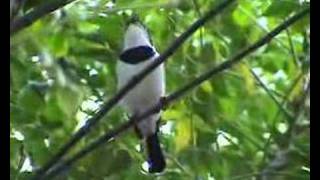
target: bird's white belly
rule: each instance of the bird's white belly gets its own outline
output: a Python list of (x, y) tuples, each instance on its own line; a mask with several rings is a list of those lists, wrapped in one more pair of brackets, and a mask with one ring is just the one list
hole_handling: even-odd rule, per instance
[[(164, 96), (165, 91), (164, 88), (164, 69), (163, 65), (160, 65), (143, 80), (137, 85), (122, 99), (121, 104), (127, 108), (131, 114), (138, 113), (145, 111), (149, 108), (157, 103), (162, 96)], [(143, 69), (149, 64), (153, 62), (152, 60), (147, 60), (147, 61), (134, 65), (121, 62), (119, 60), (117, 68), (118, 76), (118, 87), (120, 88), (126, 84), (132, 77), (138, 73)], [(154, 133), (156, 129), (156, 122), (160, 117), (160, 113), (151, 116), (146, 120), (139, 123), (138, 126), (142, 134), (148, 135)]]

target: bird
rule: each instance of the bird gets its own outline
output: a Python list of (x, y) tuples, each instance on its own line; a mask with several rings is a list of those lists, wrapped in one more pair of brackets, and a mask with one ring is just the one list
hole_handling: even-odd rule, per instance
[[(118, 89), (122, 88), (134, 76), (150, 64), (157, 60), (159, 54), (154, 47), (148, 30), (144, 24), (137, 18), (133, 17), (127, 23), (124, 35), (123, 46), (122, 52), (120, 54), (116, 69), (117, 73)], [(125, 107), (132, 116), (140, 114), (160, 101), (165, 96), (165, 82), (164, 65), (161, 64), (149, 74), (139, 83), (124, 96), (120, 103), (124, 107)], [(159, 173), (163, 172), (166, 166), (165, 158), (162, 151), (158, 135), (159, 126), (159, 122), (161, 118), (161, 110), (157, 113), (153, 114), (139, 122), (133, 125), (139, 138), (143, 140), (144, 146), (147, 152), (148, 169), (149, 173)]]

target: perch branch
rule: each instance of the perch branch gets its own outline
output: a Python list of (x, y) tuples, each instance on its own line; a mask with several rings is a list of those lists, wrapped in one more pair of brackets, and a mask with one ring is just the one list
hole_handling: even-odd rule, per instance
[(30, 12), (25, 15), (10, 22), (10, 36), (25, 28), (29, 26), (39, 19), (48, 14), (72, 2), (76, 0), (50, 0), (52, 1), (48, 1), (40, 5)]

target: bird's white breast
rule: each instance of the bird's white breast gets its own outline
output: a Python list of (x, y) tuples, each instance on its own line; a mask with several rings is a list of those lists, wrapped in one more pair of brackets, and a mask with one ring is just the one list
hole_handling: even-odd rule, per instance
[[(121, 104), (125, 106), (129, 111), (132, 114), (136, 113), (140, 113), (146, 110), (157, 103), (164, 94), (165, 93), (164, 74), (164, 68), (162, 64), (159, 66), (137, 85), (122, 99)], [(118, 80), (118, 88), (123, 87), (133, 76), (137, 74), (152, 62), (159, 55), (158, 54), (150, 59), (143, 62), (136, 64), (131, 64), (125, 63), (119, 60), (117, 66)], [(143, 134), (150, 134), (155, 132), (156, 126), (156, 121), (160, 118), (160, 113), (152, 115), (149, 120), (143, 121), (139, 124), (139, 128)]]

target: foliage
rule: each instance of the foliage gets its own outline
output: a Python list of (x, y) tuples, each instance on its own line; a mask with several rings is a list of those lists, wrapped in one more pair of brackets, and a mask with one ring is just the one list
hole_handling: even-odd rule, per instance
[[(309, 17), (301, 20), (278, 36), (270, 43), (246, 58), (244, 62), (204, 83), (198, 88), (166, 109), (163, 114), (161, 132), (161, 140), (166, 153), (168, 167), (165, 173), (157, 178), (162, 179), (247, 179), (253, 177), (279, 179), (309, 179), (310, 172), (309, 141), (309, 103), (302, 101), (309, 78)], [(173, 1), (159, 0), (153, 3), (145, 0), (121, 0), (113, 2), (106, 0), (80, 0), (69, 4), (34, 23), (11, 37), (10, 44), (10, 179), (26, 179), (37, 169), (50, 159), (54, 154), (101, 104), (116, 92), (115, 64), (121, 49), (122, 37), (126, 19), (133, 13), (137, 13), (150, 30), (155, 45), (160, 53), (182, 32), (203, 13), (222, 1), (197, 0), (189, 1), (177, 0)], [(166, 89), (169, 94), (185, 83), (195, 78), (207, 69), (218, 64), (231, 55), (254, 42), (290, 15), (309, 5), (309, 2), (294, 0), (240, 0), (217, 18), (206, 25), (194, 34), (166, 63)], [(145, 159), (138, 140), (130, 130), (106, 147), (101, 147), (75, 164), (60, 178), (73, 179), (152, 179), (156, 177), (147, 174), (143, 166)], [(126, 120), (125, 112), (117, 106), (111, 113), (106, 116), (90, 135), (74, 148), (73, 152), (79, 150), (94, 139)], [(275, 102), (257, 82), (252, 73), (256, 74), (269, 90), (271, 94), (293, 118), (286, 117)], [(36, 6), (45, 2), (34, 1), (33, 4), (25, 4), (17, 16), (22, 16)]]

